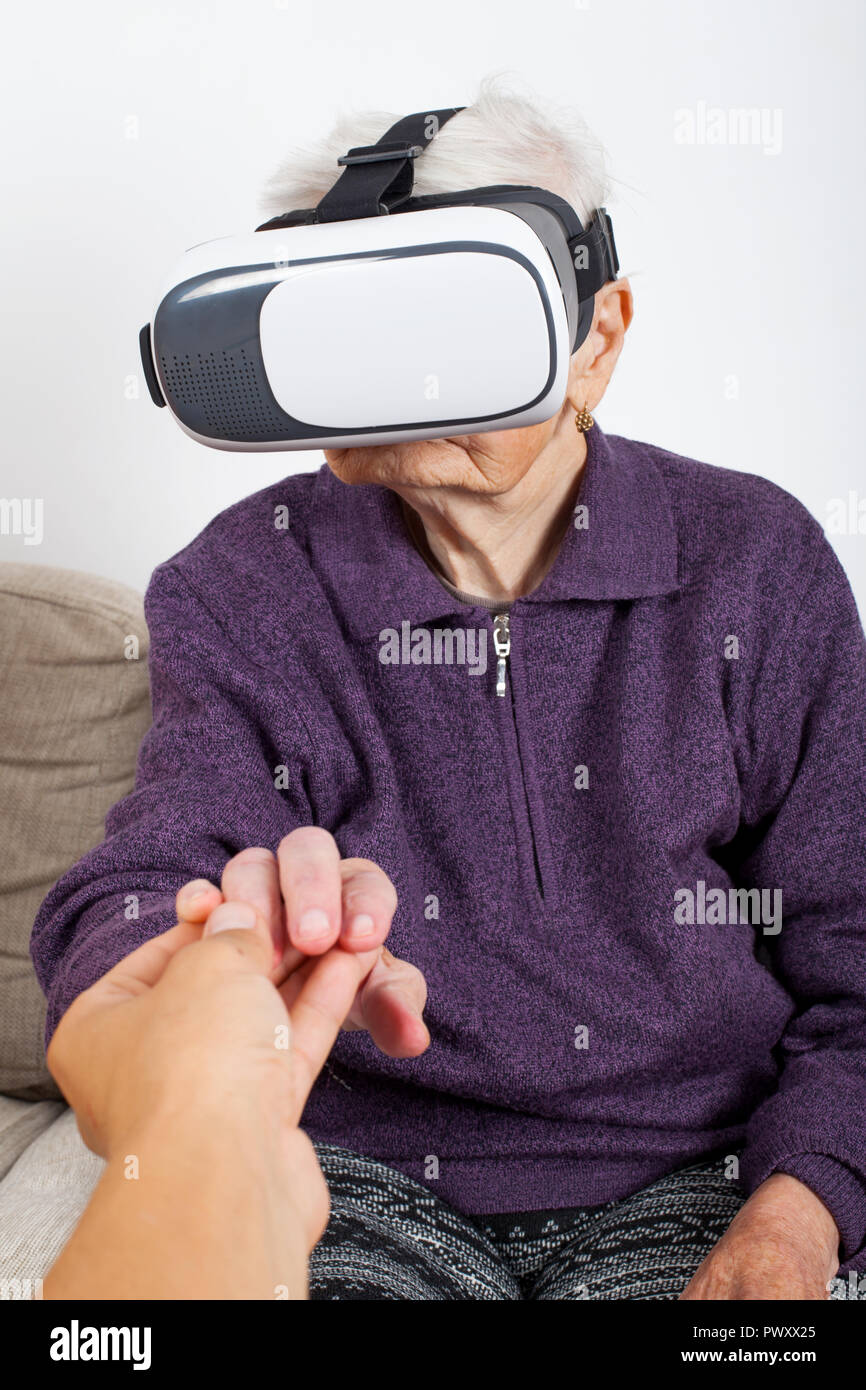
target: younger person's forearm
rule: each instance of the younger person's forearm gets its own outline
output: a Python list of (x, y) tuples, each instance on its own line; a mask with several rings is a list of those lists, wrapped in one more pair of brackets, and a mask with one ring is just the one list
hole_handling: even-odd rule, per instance
[(223, 1133), (218, 1143), (196, 1135), (180, 1140), (174, 1135), (151, 1135), (135, 1146), (137, 1153), (110, 1159), (83, 1218), (44, 1282), (45, 1299), (128, 1300), (306, 1298), (306, 1250), (296, 1213), (288, 1198), (289, 1180), (278, 1159), (241, 1135)]

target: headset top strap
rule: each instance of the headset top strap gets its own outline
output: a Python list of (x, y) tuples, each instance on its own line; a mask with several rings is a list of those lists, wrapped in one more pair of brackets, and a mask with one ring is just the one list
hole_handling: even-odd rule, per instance
[(352, 148), (337, 161), (345, 170), (318, 204), (314, 214), (316, 222), (328, 222), (388, 214), (412, 194), (414, 178), (414, 159), (426, 149), (445, 122), (464, 108), (458, 107), (429, 112), (419, 112), (400, 118), (374, 145)]

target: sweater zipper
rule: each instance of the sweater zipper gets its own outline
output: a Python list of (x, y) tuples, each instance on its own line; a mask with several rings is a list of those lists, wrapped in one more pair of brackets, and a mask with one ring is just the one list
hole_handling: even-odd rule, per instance
[(496, 680), (496, 696), (505, 697), (507, 686), (507, 664), (511, 646), (509, 613), (496, 614), (493, 623), (493, 636), (494, 648), (497, 659)]
[(544, 885), (541, 872), (539, 853), (520, 745), (514, 701), (514, 685), (508, 680), (512, 638), (509, 612), (493, 615), (493, 641), (496, 658), (496, 675), (495, 692), (497, 698), (503, 699), (510, 695), (507, 707), (503, 709), (506, 743), (506, 765), (509, 771), (513, 802), (515, 806), (515, 825), (519, 836), (521, 824), (525, 829), (532, 866), (532, 875), (539, 901), (544, 902)]

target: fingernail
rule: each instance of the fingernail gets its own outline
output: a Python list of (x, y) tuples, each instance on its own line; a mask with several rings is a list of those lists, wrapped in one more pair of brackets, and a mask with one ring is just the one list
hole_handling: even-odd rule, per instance
[(368, 914), (360, 914), (351, 920), (348, 930), (349, 936), (354, 939), (362, 939), (371, 935), (375, 929), (375, 923), (373, 918)]
[(231, 902), (222, 905), (216, 909), (209, 919), (205, 929), (206, 933), (212, 935), (221, 931), (239, 929), (252, 929), (256, 923), (256, 914), (254, 908), (248, 904), (240, 902)]
[(209, 885), (201, 884), (194, 888), (191, 887), (184, 890), (181, 895), (182, 902), (192, 902), (204, 896), (209, 890)]
[(328, 916), (322, 909), (312, 908), (302, 914), (297, 925), (297, 940), (312, 940), (321, 938), (330, 932), (330, 922)]

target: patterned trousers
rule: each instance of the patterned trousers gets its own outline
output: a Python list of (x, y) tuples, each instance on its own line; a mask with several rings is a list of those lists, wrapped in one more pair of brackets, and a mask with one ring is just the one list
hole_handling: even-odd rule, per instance
[(590, 1208), (489, 1215), (470, 1218), (454, 1210), (426, 1187), (383, 1164), (326, 1144), (316, 1149), (332, 1198), (329, 1224), (310, 1261), (310, 1297), (314, 1300), (675, 1300), (684, 1289), (700, 1263), (728, 1226), (746, 1198), (736, 1182), (724, 1176), (724, 1159), (699, 1163), (665, 1177), (629, 1197)]

